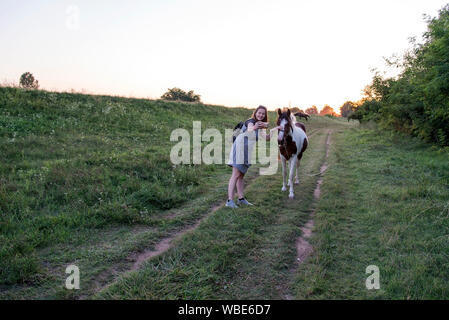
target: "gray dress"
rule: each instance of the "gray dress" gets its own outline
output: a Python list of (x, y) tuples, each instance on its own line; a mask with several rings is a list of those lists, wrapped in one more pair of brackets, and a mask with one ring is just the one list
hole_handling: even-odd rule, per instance
[(257, 120), (253, 119), (248, 119), (244, 124), (242, 128), (242, 132), (236, 138), (233, 144), (229, 155), (228, 166), (237, 168), (241, 173), (245, 174), (251, 165), (251, 154), (256, 143), (258, 139), (258, 129), (251, 132), (247, 132), (248, 124), (251, 123), (255, 124)]

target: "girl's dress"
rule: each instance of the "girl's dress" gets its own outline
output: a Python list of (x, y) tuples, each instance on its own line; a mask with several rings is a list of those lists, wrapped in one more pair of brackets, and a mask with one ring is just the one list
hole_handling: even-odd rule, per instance
[(256, 120), (251, 118), (246, 121), (245, 122), (242, 128), (242, 132), (236, 138), (233, 144), (229, 155), (229, 159), (227, 163), (230, 167), (234, 167), (238, 169), (241, 173), (245, 174), (251, 165), (251, 155), (255, 145), (258, 139), (258, 133), (259, 129), (251, 132), (247, 132), (248, 124), (251, 123), (255, 124)]

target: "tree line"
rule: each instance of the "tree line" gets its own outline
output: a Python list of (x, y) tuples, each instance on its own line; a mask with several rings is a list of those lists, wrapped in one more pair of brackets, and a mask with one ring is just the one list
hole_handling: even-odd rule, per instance
[(378, 122), (381, 127), (389, 128), (412, 135), (442, 146), (449, 146), (449, 4), (440, 10), (437, 17), (426, 16), (427, 30), (423, 35), (423, 43), (417, 43), (415, 38), (410, 39), (411, 47), (401, 58), (394, 61), (387, 59), (387, 65), (400, 68), (401, 71), (397, 77), (387, 78), (376, 72), (370, 85), (365, 88), (365, 97), (360, 105), (353, 104), (353, 109), (346, 114), (349, 118), (356, 119), (362, 122), (372, 120)]

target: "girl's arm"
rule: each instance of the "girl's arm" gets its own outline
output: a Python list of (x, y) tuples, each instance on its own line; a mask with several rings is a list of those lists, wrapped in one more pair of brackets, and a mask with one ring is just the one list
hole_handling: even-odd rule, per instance
[(257, 124), (249, 123), (248, 126), (248, 132), (251, 132), (258, 129), (262, 129), (260, 132), (261, 136), (267, 140), (265, 141), (270, 141), (271, 138), (274, 131), (279, 129), (279, 126), (275, 127), (271, 129), (269, 135), (266, 134), (266, 129), (262, 127), (263, 126), (258, 123), (260, 122), (255, 123)]
[(261, 130), (261, 136), (267, 140), (265, 141), (270, 141), (270, 140), (272, 136), (274, 131), (275, 133), (276, 129), (277, 131), (279, 127), (275, 127), (271, 129), (270, 128), (270, 132), (268, 136), (266, 133), (266, 130), (265, 129)]

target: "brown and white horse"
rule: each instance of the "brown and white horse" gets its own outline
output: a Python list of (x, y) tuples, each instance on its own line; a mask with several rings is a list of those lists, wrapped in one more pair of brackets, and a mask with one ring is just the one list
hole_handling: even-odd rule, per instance
[(283, 183), (282, 191), (286, 191), (286, 163), (289, 162), (289, 177), (288, 184), (290, 188), (289, 198), (294, 198), (293, 183), (293, 178), (296, 168), (296, 175), (295, 184), (299, 184), (299, 179), (298, 175), (299, 165), (301, 159), (304, 151), (307, 149), (308, 141), (305, 128), (303, 124), (297, 122), (289, 109), (282, 111), (278, 108), (278, 116), (277, 125), (279, 126), (278, 143), (282, 163)]

